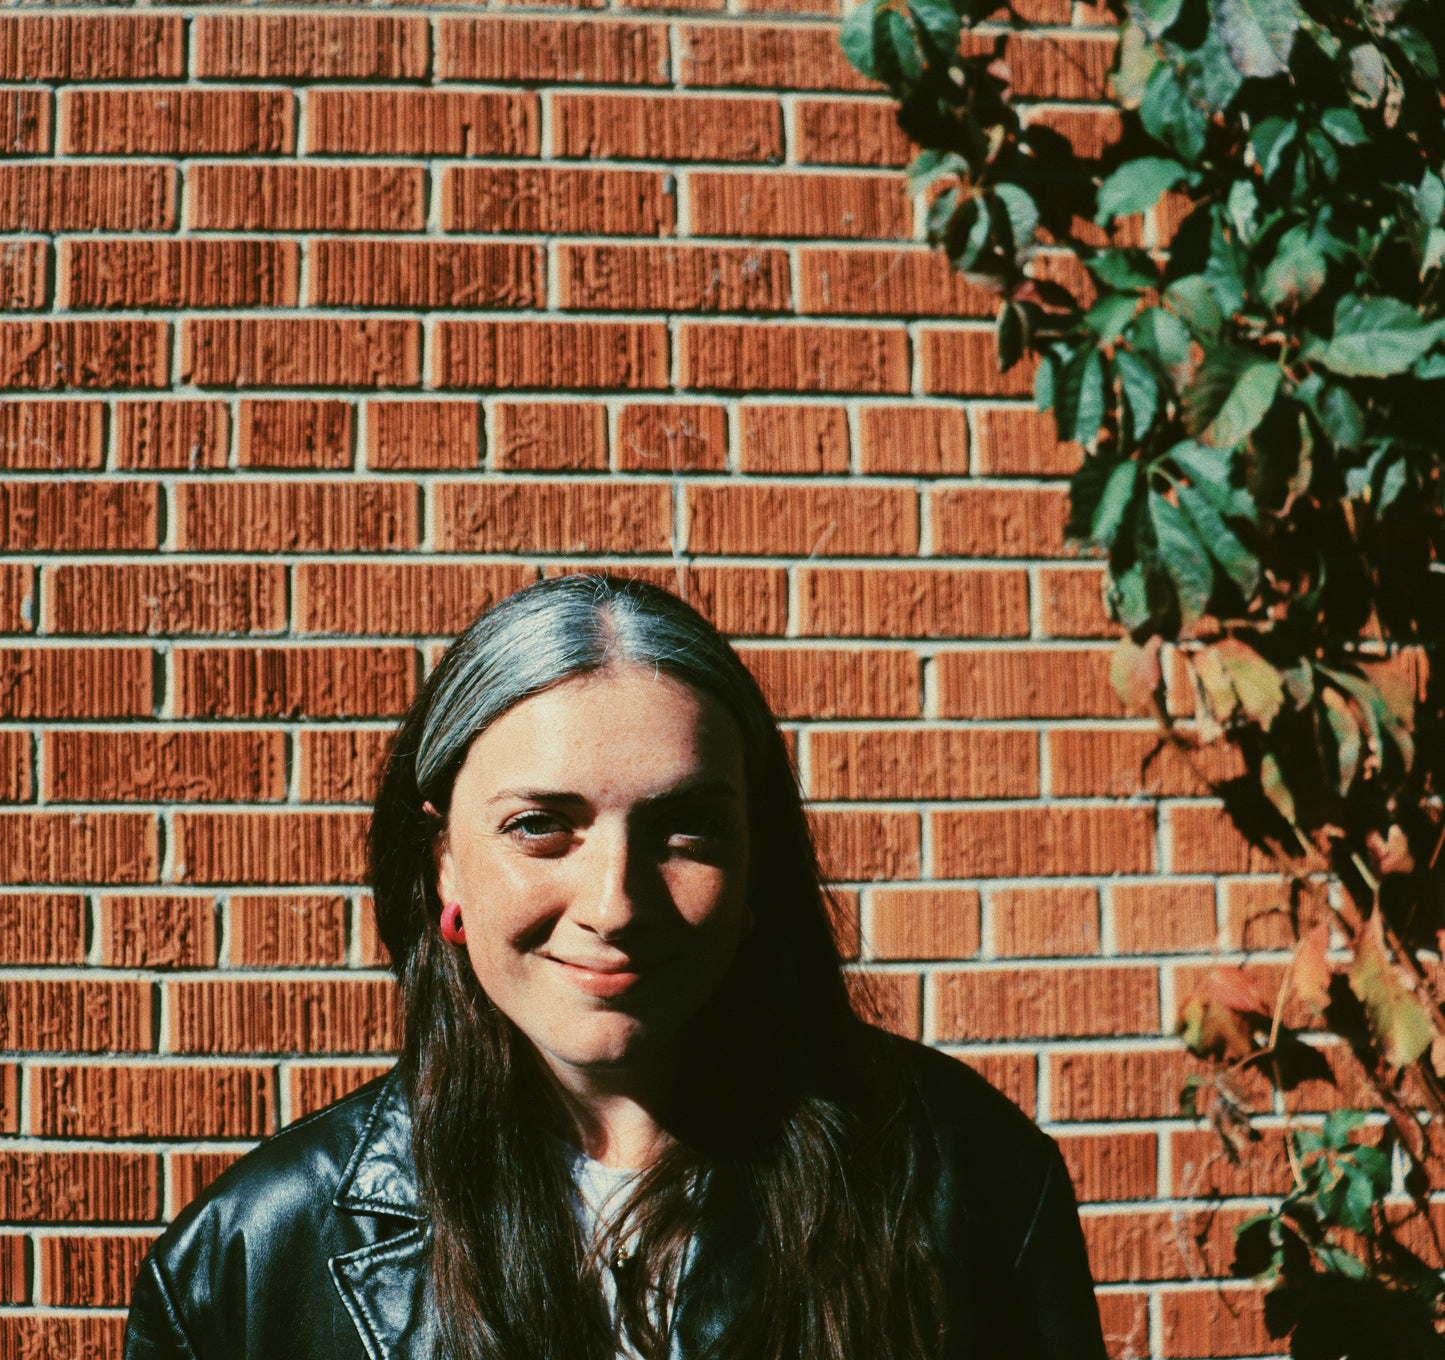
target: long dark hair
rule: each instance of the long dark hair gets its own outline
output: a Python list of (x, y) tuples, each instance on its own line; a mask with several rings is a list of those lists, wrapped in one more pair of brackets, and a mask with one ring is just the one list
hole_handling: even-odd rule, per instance
[(682, 1037), (686, 1059), (664, 1121), (674, 1139), (640, 1179), (612, 1231), (611, 1244), (636, 1237), (632, 1258), (617, 1272), (619, 1329), (646, 1360), (669, 1356), (667, 1296), (707, 1237), (745, 1248), (750, 1264), (726, 1326), (704, 1330), (708, 1360), (919, 1360), (936, 1352), (944, 1323), (919, 1189), (918, 1121), (906, 1117), (907, 1090), (853, 1011), (832, 936), (813, 846), (786, 746), (756, 682), (715, 628), (682, 601), (655, 586), (607, 577), (569, 576), (529, 586), (486, 612), (449, 648), (404, 719), (391, 745), (371, 826), (370, 873), (380, 930), (403, 988), (406, 1020), (400, 1070), (409, 1095), (420, 1195), (429, 1217), (428, 1267), (443, 1360), (609, 1359), (619, 1346), (599, 1285), (607, 1249), (589, 1250), (573, 1215), (567, 1163), (556, 1139), (565, 1129), (533, 1048), (481, 990), (464, 954), (440, 936), (434, 851), (458, 772), (476, 735), (517, 703), (565, 680), (624, 663), (653, 667), (723, 703), (742, 732), (750, 835), (748, 898), (756, 923), (718, 992), (707, 1000)]

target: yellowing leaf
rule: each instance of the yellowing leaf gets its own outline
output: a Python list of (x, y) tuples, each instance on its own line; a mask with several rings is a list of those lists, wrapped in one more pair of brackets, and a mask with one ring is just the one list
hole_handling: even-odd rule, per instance
[(1355, 957), (1348, 974), (1351, 989), (1364, 1007), (1371, 1029), (1380, 1045), (1382, 1056), (1392, 1066), (1398, 1068), (1414, 1062), (1434, 1042), (1435, 1034), (1429, 1013), (1407, 984), (1405, 978), (1390, 957), (1384, 940), (1382, 915), (1376, 910), (1361, 930), (1355, 942)]
[(1212, 1056), (1236, 1059), (1248, 1057), (1254, 1050), (1252, 1035), (1269, 1024), (1268, 1008), (1259, 996), (1248, 976), (1238, 967), (1218, 966), (1211, 970), (1201, 985), (1181, 1006), (1175, 1031), (1191, 1051), (1201, 1056)]
[(1294, 989), (1298, 997), (1317, 1012), (1323, 1012), (1329, 1004), (1329, 991), (1331, 972), (1327, 957), (1330, 932), (1328, 922), (1320, 922), (1301, 939), (1295, 950), (1292, 975)]
[(1229, 674), (1215, 648), (1205, 648), (1193, 654), (1191, 659), (1211, 716), (1215, 722), (1222, 725), (1233, 716), (1238, 706), (1235, 690)]
[(1395, 873), (1407, 874), (1413, 872), (1415, 863), (1406, 834), (1398, 824), (1391, 824), (1386, 836), (1373, 829), (1366, 834), (1366, 848), (1372, 866), (1380, 876)]
[(1111, 682), (1122, 703), (1132, 711), (1141, 711), (1150, 709), (1162, 684), (1160, 657), (1161, 637), (1155, 634), (1140, 646), (1126, 637), (1116, 647), (1111, 657), (1110, 668)]
[(1279, 671), (1263, 659), (1258, 652), (1239, 639), (1230, 637), (1216, 644), (1212, 649), (1227, 672), (1245, 713), (1267, 731), (1284, 705), (1285, 692), (1283, 679)]

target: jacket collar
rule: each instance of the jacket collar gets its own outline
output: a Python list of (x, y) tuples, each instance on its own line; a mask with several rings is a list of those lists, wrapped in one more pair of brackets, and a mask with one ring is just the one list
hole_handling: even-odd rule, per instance
[(353, 1213), (394, 1216), (422, 1222), (426, 1216), (420, 1210), (411, 1144), (411, 1117), (399, 1076), (394, 1070), (383, 1083), (352, 1155), (342, 1175), (332, 1202), (335, 1207)]

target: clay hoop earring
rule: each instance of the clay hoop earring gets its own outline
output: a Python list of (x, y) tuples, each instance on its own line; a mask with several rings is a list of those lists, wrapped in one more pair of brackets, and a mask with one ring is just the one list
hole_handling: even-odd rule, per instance
[(450, 903), (444, 907), (440, 920), (440, 931), (445, 940), (453, 944), (465, 944), (465, 930), (460, 903)]

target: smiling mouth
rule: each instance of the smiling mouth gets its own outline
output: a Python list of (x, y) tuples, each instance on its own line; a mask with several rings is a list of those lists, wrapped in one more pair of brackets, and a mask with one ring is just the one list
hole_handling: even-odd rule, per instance
[(639, 984), (652, 969), (641, 969), (633, 960), (624, 960), (618, 963), (598, 964), (586, 964), (573, 962), (549, 955), (543, 956), (560, 967), (568, 981), (580, 990), (597, 997), (606, 998), (621, 996)]

